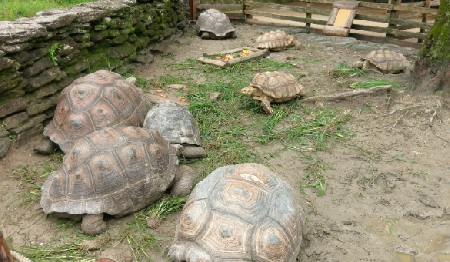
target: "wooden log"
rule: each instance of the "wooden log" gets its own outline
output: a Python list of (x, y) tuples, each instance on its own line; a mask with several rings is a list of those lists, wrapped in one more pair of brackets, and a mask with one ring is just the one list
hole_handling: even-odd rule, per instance
[(392, 10), (405, 11), (413, 13), (428, 14), (433, 15), (437, 15), (437, 9), (434, 9), (422, 7), (405, 6), (399, 5), (394, 5), (392, 8)]
[[(270, 51), (267, 49), (263, 50), (250, 47), (241, 47), (236, 49), (226, 50), (222, 51), (213, 53), (204, 53), (202, 57), (195, 59), (198, 61), (203, 63), (208, 64), (222, 68), (226, 68), (234, 65), (235, 64), (247, 61), (253, 59), (264, 57), (266, 57), (270, 55)], [(254, 52), (251, 54), (237, 58), (233, 58), (233, 59), (227, 61), (217, 60), (206, 58), (213, 56), (218, 55), (222, 56), (226, 54), (230, 54), (238, 52), (242, 52), (244, 50), (250, 50)]]
[(360, 3), (359, 1), (336, 1), (338, 2), (334, 2), (333, 7), (335, 7), (339, 9), (349, 9), (356, 10)]
[(357, 24), (353, 24), (351, 28), (351, 29), (368, 31), (380, 33), (386, 33), (395, 36), (401, 36), (411, 38), (426, 39), (427, 35), (428, 34), (422, 33), (418, 33), (401, 30), (388, 28), (384, 27), (372, 26), (361, 25)]
[(280, 10), (287, 10), (302, 13), (308, 13), (329, 16), (330, 12), (329, 10), (318, 9), (314, 9), (310, 7), (306, 6), (307, 7), (283, 5), (272, 3), (266, 3), (254, 2), (254, 8), (252, 9), (259, 8), (270, 8)]
[(326, 25), (328, 25), (332, 26), (334, 24), (337, 14), (339, 10), (338, 8), (334, 7), (333, 7), (332, 11), (330, 13), (329, 18)]
[(246, 14), (250, 14), (256, 16), (262, 16), (276, 19), (285, 20), (289, 20), (298, 22), (311, 23), (322, 25), (326, 25), (326, 23), (327, 21), (322, 20), (318, 20), (300, 17), (292, 16), (288, 16), (271, 13), (259, 11), (251, 10), (253, 11), (245, 11)]
[(218, 10), (224, 9), (231, 10), (242, 10), (242, 4), (198, 4), (197, 7), (198, 10), (219, 9)]
[(383, 86), (378, 86), (365, 89), (360, 89), (347, 91), (339, 93), (334, 94), (317, 96), (313, 97), (307, 97), (303, 99), (300, 99), (300, 102), (306, 102), (325, 101), (340, 100), (345, 99), (351, 97), (363, 95), (373, 94), (380, 91), (389, 91), (393, 88), (392, 87), (391, 85), (387, 85)]
[(193, 0), (193, 4), (192, 11), (193, 12), (192, 15), (193, 19), (191, 20), (196, 20), (197, 18), (197, 3), (196, 1), (198, 0)]
[(350, 33), (349, 36), (352, 37), (357, 38), (355, 39), (366, 41), (378, 43), (389, 43), (394, 44), (405, 47), (409, 47), (419, 49), (420, 49), (422, 44), (405, 41), (400, 40), (393, 38), (389, 38), (377, 36), (373, 36), (364, 34), (354, 33)]
[(354, 18), (356, 14), (356, 9), (352, 9), (350, 12), (350, 13), (347, 19), (346, 23), (344, 27), (346, 28), (350, 28), (353, 23)]
[(348, 36), (350, 29), (344, 28), (345, 27), (336, 26), (332, 26), (326, 25), (323, 30), (323, 35), (334, 36)]

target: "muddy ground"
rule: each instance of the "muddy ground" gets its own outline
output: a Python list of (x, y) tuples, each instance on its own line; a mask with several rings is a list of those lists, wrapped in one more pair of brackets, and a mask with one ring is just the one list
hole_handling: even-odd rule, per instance
[[(355, 135), (347, 141), (336, 144), (328, 150), (309, 153), (312, 158), (327, 167), (323, 172), (327, 188), (323, 195), (317, 195), (313, 189), (305, 188), (305, 194), (300, 194), (299, 183), (304, 175), (304, 171), (312, 160), (305, 160), (305, 152), (291, 150), (278, 143), (262, 145), (250, 140), (253, 149), (273, 171), (294, 188), (296, 200), (303, 206), (307, 215), (303, 245), (298, 257), (298, 261), (450, 261), (450, 159), (449, 155), (450, 111), (448, 94), (444, 93), (422, 95), (412, 94), (408, 89), (411, 85), (409, 73), (383, 76), (371, 73), (370, 78), (381, 78), (398, 83), (403, 87), (388, 94), (380, 93), (372, 96), (358, 97), (332, 102), (320, 102), (308, 106), (338, 108), (354, 117), (349, 124)], [(58, 219), (44, 216), (38, 202), (27, 205), (22, 204), (21, 194), (27, 189), (11, 172), (19, 167), (38, 165), (49, 157), (34, 154), (33, 146), (40, 141), (39, 137), (26, 142), (18, 142), (0, 162), (0, 175), (1, 209), (0, 226), (11, 248), (19, 250), (24, 246), (37, 245), (44, 247), (69, 241), (75, 237), (73, 226), (68, 226)], [(417, 50), (386, 45), (377, 45), (344, 38), (323, 37), (303, 34), (294, 28), (286, 28), (300, 43), (300, 48), (271, 54), (270, 59), (295, 63), (302, 77), (300, 81), (309, 94), (327, 94), (349, 89), (349, 85), (356, 78), (334, 78), (327, 73), (345, 60), (349, 64), (375, 48), (388, 48), (404, 53), (412, 63), (417, 57)], [(154, 53), (154, 62), (147, 66), (134, 66), (138, 76), (152, 78), (175, 73), (164, 65), (169, 62), (181, 62), (188, 58), (196, 58), (209, 51), (213, 52), (243, 46), (249, 46), (259, 34), (272, 28), (237, 24), (238, 39), (215, 41), (204, 41), (187, 33), (182, 37), (159, 47), (165, 55)], [(162, 241), (158, 251), (151, 251), (149, 255), (153, 261), (166, 261), (165, 250), (171, 242), (179, 212), (170, 215), (153, 233)], [(110, 242), (97, 252), (97, 256), (114, 258), (118, 262), (134, 260), (127, 243)], [(108, 219), (112, 239), (125, 229), (125, 223), (135, 218), (131, 215), (120, 219)], [(204, 77), (193, 77), (198, 84), (209, 80)]]

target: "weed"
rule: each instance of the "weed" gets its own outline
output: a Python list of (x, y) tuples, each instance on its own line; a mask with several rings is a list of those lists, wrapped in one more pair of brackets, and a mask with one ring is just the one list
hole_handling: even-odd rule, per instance
[(385, 80), (367, 80), (369, 81), (358, 82), (351, 84), (350, 87), (354, 89), (368, 88), (378, 86), (388, 85), (392, 85), (393, 88), (401, 88), (401, 85), (397, 83), (392, 82)]
[(302, 194), (306, 195), (305, 188), (315, 188), (316, 190), (317, 195), (320, 196), (324, 194), (326, 190), (326, 180), (323, 175), (323, 171), (329, 169), (329, 167), (326, 167), (323, 162), (319, 161), (314, 162), (316, 163), (311, 164), (307, 167), (305, 171), (305, 175), (303, 179), (303, 182), (299, 182), (300, 186), (300, 190)]
[(396, 218), (390, 218), (386, 217), (385, 224), (386, 222), (386, 225), (383, 231), (384, 234), (386, 235), (393, 234), (391, 235), (396, 236), (396, 234), (393, 229), (397, 224), (398, 226), (398, 219)]
[(58, 43), (56, 43), (52, 45), (49, 50), (49, 57), (52, 61), (54, 66), (57, 66), (58, 65), (57, 60), (58, 60), (56, 56), (56, 52), (60, 49), (60, 44)]
[(402, 151), (400, 154), (395, 157), (395, 159), (399, 161), (403, 161), (411, 164), (417, 164), (417, 161), (413, 161), (404, 159), (402, 156), (404, 154)]
[(7, 126), (5, 122), (2, 122), (1, 127), (6, 131), (7, 130)]
[(172, 59), (172, 58), (176, 57), (174, 56), (176, 55), (170, 52), (166, 52), (168, 53), (161, 53), (161, 58), (167, 59), (168, 58)]
[(147, 208), (146, 214), (150, 217), (155, 218), (159, 218), (164, 219), (168, 214), (181, 210), (186, 202), (188, 196), (183, 197), (173, 196), (169, 196)]
[(8, 137), (11, 142), (15, 142), (16, 141), (17, 135), (9, 135)]
[(338, 65), (337, 65), (335, 69), (331, 70), (331, 75), (335, 77), (348, 77), (356, 75), (358, 76), (362, 76), (365, 74), (364, 70), (360, 69), (356, 67), (349, 66), (346, 62), (343, 62)]

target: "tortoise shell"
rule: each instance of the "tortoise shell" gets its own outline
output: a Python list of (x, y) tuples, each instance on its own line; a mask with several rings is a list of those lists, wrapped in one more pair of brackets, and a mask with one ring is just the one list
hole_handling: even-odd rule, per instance
[(187, 108), (175, 102), (167, 100), (162, 103), (155, 106), (147, 112), (144, 122), (143, 127), (153, 129), (160, 133), (168, 141), (173, 144), (188, 144), (201, 146), (201, 140), (197, 124), (193, 116)]
[(373, 65), (380, 71), (384, 73), (398, 73), (406, 69), (409, 65), (409, 63), (403, 54), (398, 53), (387, 50), (376, 50), (369, 53), (364, 59), (367, 60)]
[(294, 44), (294, 40), (292, 35), (287, 35), (284, 31), (280, 30), (275, 30), (277, 31), (272, 31), (264, 33), (264, 34), (259, 36), (255, 41), (253, 45), (254, 48), (264, 49), (268, 49), (272, 51), (278, 51), (283, 50), (290, 46)]
[(252, 81), (251, 86), (255, 87), (261, 90), (265, 94), (270, 97), (277, 99), (282, 98), (291, 98), (297, 96), (304, 96), (305, 92), (302, 85), (298, 83), (293, 75), (289, 73), (274, 71), (271, 72), (257, 73), (254, 77)]
[(242, 164), (222, 167), (215, 170), (195, 187), (185, 205), (178, 224), (174, 243), (168, 251), (172, 261), (269, 261), (291, 262), (295, 261), (299, 251), (302, 239), (302, 230), (305, 218), (302, 208), (294, 200), (291, 187), (281, 180), (265, 166), (258, 164)]
[(151, 106), (150, 102), (145, 98), (141, 89), (122, 78), (119, 74), (104, 70), (100, 70), (93, 73), (89, 74), (74, 81), (61, 92), (53, 119), (50, 123), (44, 130), (44, 135), (49, 137), (52, 141), (59, 145), (62, 151), (66, 153), (70, 150), (75, 142), (88, 134), (105, 127), (118, 125), (131, 126), (140, 126), (147, 112)]
[(224, 37), (228, 34), (232, 33), (236, 30), (231, 23), (229, 18), (223, 13), (217, 10), (213, 9), (209, 9), (201, 13), (196, 22), (196, 29), (198, 36), (203, 32), (207, 32), (211, 33), (216, 36), (220, 37)]
[(113, 215), (125, 215), (136, 211), (145, 207), (161, 197), (174, 180), (177, 161), (174, 148), (154, 130), (146, 129), (139, 127), (130, 127), (117, 126), (105, 128), (87, 135), (77, 141), (68, 154), (64, 156), (62, 168), (50, 175), (42, 187), (42, 195), (40, 203), (45, 213), (92, 214), (98, 214), (105, 213)]

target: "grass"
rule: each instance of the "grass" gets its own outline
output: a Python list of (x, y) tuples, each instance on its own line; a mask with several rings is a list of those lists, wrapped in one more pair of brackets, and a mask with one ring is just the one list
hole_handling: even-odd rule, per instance
[(299, 182), (300, 186), (300, 190), (303, 195), (306, 195), (305, 188), (311, 188), (315, 189), (317, 195), (320, 196), (324, 194), (326, 190), (326, 180), (323, 175), (323, 171), (329, 169), (329, 167), (326, 167), (323, 162), (319, 161), (317, 161), (308, 166), (305, 171), (305, 176), (303, 177), (303, 181)]
[(39, 200), (41, 196), (41, 186), (46, 178), (53, 172), (57, 170), (61, 166), (63, 153), (59, 151), (44, 160), (39, 162), (31, 167), (27, 165), (18, 167), (13, 170), (10, 170), (10, 176), (19, 181), (18, 185), (26, 188), (26, 190), (22, 191), (20, 195), (21, 200), (23, 205), (33, 204)]
[(361, 82), (357, 82), (350, 85), (350, 87), (354, 89), (369, 88), (377, 86), (390, 85), (392, 85), (393, 88), (401, 88), (401, 85), (397, 83), (386, 80), (376, 79), (372, 80), (369, 80)]
[(338, 65), (337, 65), (335, 69), (331, 70), (331, 75), (335, 77), (349, 77), (357, 75), (358, 76), (362, 76), (365, 74), (364, 70), (360, 69), (356, 67), (350, 66), (345, 62), (343, 62)]
[(94, 2), (97, 0), (0, 0), (0, 21), (11, 21), (23, 17), (30, 17), (35, 16), (36, 13), (43, 10), (58, 8), (67, 7), (80, 3), (87, 2)]
[(165, 219), (168, 214), (181, 210), (186, 202), (186, 201), (188, 197), (168, 196), (170, 197), (165, 198), (157, 203), (153, 204), (144, 211), (148, 216), (148, 217)]

